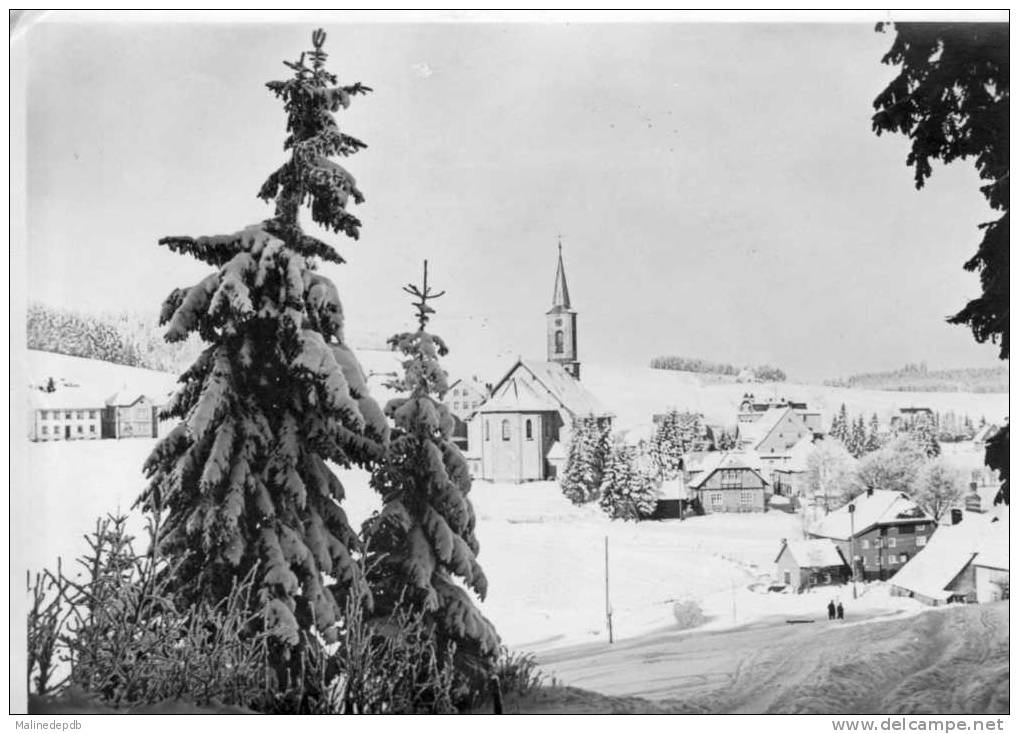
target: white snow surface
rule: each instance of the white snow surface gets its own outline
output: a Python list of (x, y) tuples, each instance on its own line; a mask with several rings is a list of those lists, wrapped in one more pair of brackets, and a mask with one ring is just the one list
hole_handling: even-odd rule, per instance
[[(573, 507), (552, 482), (512, 485), (476, 482), (471, 495), (478, 517), (479, 560), (489, 579), (489, 594), (482, 606), (508, 645), (532, 649), (605, 639), (605, 537), (609, 538), (610, 601), (617, 640), (675, 626), (672, 603), (690, 598), (699, 602), (709, 620), (701, 629), (718, 629), (774, 616), (817, 614), (831, 595), (841, 596), (849, 611), (879, 613), (917, 607), (913, 600), (889, 597), (881, 588), (870, 589), (857, 600), (848, 600), (846, 587), (801, 595), (764, 593), (782, 539), (802, 538), (800, 518), (780, 511), (743, 515), (720, 515), (635, 524), (608, 520), (596, 506)], [(142, 438), (88, 442), (33, 443), (15, 433), (12, 446), (12, 574), (53, 565), (59, 555), (66, 565), (86, 549), (82, 536), (94, 527), (95, 518), (118, 509), (127, 511), (145, 485), (141, 467), (155, 440)], [(768, 398), (769, 386), (736, 384), (702, 385), (694, 375), (641, 368), (631, 370), (583, 366), (583, 384), (600, 396), (613, 396), (609, 407), (637, 426), (667, 407), (700, 410), (710, 417), (734, 416), (740, 394), (749, 389)], [(778, 396), (804, 400), (825, 411), (845, 401), (851, 413), (918, 403), (993, 418), (1007, 410), (1006, 395), (914, 394), (784, 385), (774, 388)], [(125, 388), (151, 393), (174, 386), (175, 375), (40, 352), (28, 352), (28, 379), (65, 378), (112, 393)], [(379, 506), (363, 471), (337, 470), (348, 490), (344, 504), (355, 527)], [(367, 371), (385, 373), (395, 367), (395, 354), (370, 351), (359, 354)], [(979, 463), (983, 454), (969, 444), (946, 451), (957, 464)], [(135, 512), (130, 527), (141, 535), (143, 519)]]
[[(800, 595), (764, 593), (764, 580), (771, 576), (782, 538), (799, 538), (799, 518), (782, 512), (697, 517), (682, 521), (631, 523), (608, 520), (596, 506), (574, 507), (562, 496), (556, 484), (548, 482), (519, 485), (476, 483), (470, 495), (478, 517), (477, 534), (481, 544), (480, 562), (489, 579), (489, 596), (481, 606), (508, 645), (537, 651), (572, 643), (605, 639), (604, 541), (609, 538), (610, 596), (616, 640), (675, 627), (671, 604), (677, 600), (697, 599), (709, 620), (702, 629), (720, 629), (775, 615), (816, 614), (823, 609), (829, 594), (837, 594), (856, 611), (916, 607), (918, 603), (877, 593), (850, 603), (847, 589)], [(57, 556), (63, 557), (65, 568), (87, 548), (82, 537), (94, 527), (95, 517), (119, 510), (126, 512), (145, 485), (141, 467), (155, 439), (129, 439), (93, 442), (25, 443), (22, 447), (31, 470), (25, 483), (11, 488), (21, 502), (24, 522), (13, 525), (14, 573), (54, 566)], [(344, 505), (354, 526), (380, 506), (363, 471), (336, 469), (348, 492)], [(144, 519), (133, 511), (128, 527), (143, 538)]]

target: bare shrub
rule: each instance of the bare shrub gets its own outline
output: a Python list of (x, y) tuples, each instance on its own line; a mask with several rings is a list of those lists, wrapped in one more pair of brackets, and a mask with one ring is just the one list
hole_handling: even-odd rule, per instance
[(682, 630), (695, 628), (703, 624), (707, 621), (700, 604), (694, 600), (686, 600), (673, 603), (673, 613), (679, 628)]

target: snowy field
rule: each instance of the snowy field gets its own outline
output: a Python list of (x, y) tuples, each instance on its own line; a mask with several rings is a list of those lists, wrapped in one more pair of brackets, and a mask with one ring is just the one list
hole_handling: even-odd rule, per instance
[[(477, 482), (471, 496), (477, 513), (480, 561), (489, 578), (490, 594), (483, 607), (508, 645), (534, 650), (605, 639), (604, 541), (608, 536), (610, 552), (610, 590), (615, 637), (623, 639), (675, 627), (672, 603), (690, 598), (700, 602), (709, 620), (703, 629), (721, 629), (777, 615), (817, 614), (822, 610), (828, 596), (763, 594), (749, 588), (771, 573), (781, 539), (799, 537), (798, 517), (775, 511), (758, 515), (720, 515), (638, 524), (608, 521), (596, 507), (576, 508), (562, 497), (555, 483), (505, 485)], [(81, 443), (23, 443), (30, 474), (25, 485), (13, 487), (15, 494), (31, 503), (26, 522), (14, 526), (15, 560), (34, 570), (53, 565), (59, 555), (67, 562), (86, 550), (82, 536), (94, 526), (95, 518), (108, 512), (127, 511), (145, 484), (140, 468), (155, 442), (151, 438)], [(379, 506), (363, 471), (340, 471), (348, 496), (344, 504), (355, 526)], [(874, 592), (855, 602), (843, 598), (849, 612), (880, 614), (915, 604)], [(129, 527), (141, 537), (145, 523), (136, 512)]]

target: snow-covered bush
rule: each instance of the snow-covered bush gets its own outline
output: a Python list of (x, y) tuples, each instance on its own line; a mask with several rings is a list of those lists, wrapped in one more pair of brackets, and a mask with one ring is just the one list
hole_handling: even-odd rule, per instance
[(678, 629), (682, 630), (695, 628), (704, 624), (707, 620), (699, 603), (695, 600), (676, 601), (673, 605), (673, 613), (677, 623)]
[[(125, 528), (125, 515), (97, 519), (95, 530), (86, 539), (90, 548), (78, 562), (84, 573), (69, 575), (62, 568), (37, 574), (32, 585), (28, 621), (28, 687), (38, 706), (54, 705), (71, 694), (83, 708), (91, 704), (124, 710), (178, 699), (203, 707), (213, 703), (262, 709), (266, 705), (267, 633), (261, 630), (260, 613), (251, 609), (255, 586), (253, 572), (235, 582), (229, 594), (218, 601), (189, 607), (176, 603), (169, 585), (180, 564), (137, 551)], [(150, 525), (150, 543), (159, 528)]]

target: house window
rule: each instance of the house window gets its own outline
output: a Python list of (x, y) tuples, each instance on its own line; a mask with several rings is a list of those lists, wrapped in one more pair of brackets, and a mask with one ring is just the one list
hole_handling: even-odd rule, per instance
[(89, 410), (89, 418), (92, 419), (96, 419), (97, 417), (97, 411), (93, 410)]
[(870, 541), (866, 539), (865, 539), (861, 541), (861, 547), (864, 551), (870, 548)]
[(82, 411), (77, 411), (76, 414), (76, 419), (80, 420), (84, 418), (84, 412)]
[(503, 441), (510, 441), (510, 423), (508, 419), (503, 419), (501, 425), (501, 432)]
[(525, 423), (525, 437), (528, 441), (533, 439), (532, 430), (532, 422), (529, 418)]
[(42, 426), (41, 431), (41, 432), (43, 435), (47, 435), (48, 433), (48, 427), (46, 426)]
[(729, 489), (741, 487), (741, 479), (740, 472), (736, 470), (722, 470), (720, 478), (722, 488)]
[(753, 493), (750, 491), (741, 491), (739, 497), (741, 505), (748, 505), (752, 504), (753, 500)]
[(89, 426), (90, 430), (90, 434), (95, 434), (96, 432), (96, 427), (95, 425), (91, 425)]
[(723, 506), (724, 501), (722, 493), (715, 492), (709, 494), (709, 501), (712, 507), (719, 508)]
[(889, 566), (898, 565), (898, 559), (896, 555), (893, 554), (888, 556), (887, 561)]
[(460, 408), (460, 406), (459, 402), (455, 401), (453, 403), (453, 410), (457, 412)]
[(77, 425), (76, 430), (76, 431), (78, 434), (82, 434), (83, 432), (83, 426), (81, 425)]
[(908, 554), (900, 554), (899, 559), (900, 563), (905, 564), (909, 559), (909, 558)]
[(922, 547), (926, 545), (926, 540), (927, 540), (926, 536), (918, 535), (916, 538), (916, 544), (918, 547)]
[(886, 547), (891, 548), (895, 548), (896, 546), (896, 538), (892, 537), (888, 537), (887, 539), (887, 543)]
[(66, 411), (68, 412), (65, 412), (65, 420), (69, 420), (72, 418), (72, 414), (70, 411)]
[(562, 330), (557, 330), (554, 335), (555, 353), (560, 354), (563, 352), (564, 339)]
[(46, 420), (48, 418), (48, 414), (47, 411), (40, 411), (40, 416), (42, 420)]

